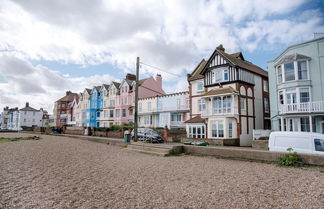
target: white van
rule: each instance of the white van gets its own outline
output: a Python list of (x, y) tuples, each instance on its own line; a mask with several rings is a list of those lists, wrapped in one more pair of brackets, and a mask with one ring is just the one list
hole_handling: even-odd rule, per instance
[(273, 132), (270, 134), (269, 143), (269, 150), (271, 151), (288, 152), (287, 149), (289, 148), (293, 148), (293, 151), (298, 153), (315, 154), (319, 154), (324, 155), (324, 134), (305, 132)]

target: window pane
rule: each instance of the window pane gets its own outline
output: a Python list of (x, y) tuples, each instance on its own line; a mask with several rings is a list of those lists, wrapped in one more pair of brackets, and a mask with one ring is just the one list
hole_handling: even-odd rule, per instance
[(294, 65), (293, 63), (286, 63), (288, 64), (284, 64), (285, 77), (285, 81), (288, 81), (295, 80)]
[(324, 140), (322, 139), (314, 139), (315, 149), (315, 151), (319, 151), (324, 152)]
[(224, 70), (224, 79), (225, 81), (229, 80), (229, 71), (228, 70)]
[(301, 131), (304, 132), (310, 132), (310, 129), (309, 118), (300, 118), (301, 127)]
[(298, 79), (307, 79), (307, 70), (306, 61), (299, 61), (298, 64)]
[(278, 66), (277, 70), (278, 74), (278, 83), (282, 83), (282, 71), (281, 66)]
[(300, 88), (300, 101), (301, 103), (305, 102), (309, 102), (310, 101), (309, 94), (309, 88)]
[(219, 121), (218, 124), (218, 137), (224, 137), (224, 132), (223, 121)]
[(217, 137), (217, 124), (215, 121), (212, 125), (212, 137)]

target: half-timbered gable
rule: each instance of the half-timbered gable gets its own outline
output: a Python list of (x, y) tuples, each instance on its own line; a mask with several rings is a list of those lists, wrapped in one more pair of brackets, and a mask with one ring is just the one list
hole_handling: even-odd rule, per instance
[(267, 72), (260, 68), (245, 60), (241, 52), (230, 54), (225, 53), (225, 50), (221, 44), (220, 46), (216, 48), (214, 52), (209, 59), (203, 69), (200, 73), (204, 78), (204, 84), (206, 87), (240, 81), (248, 84), (255, 85), (255, 80), (254, 75), (260, 75), (267, 78)]

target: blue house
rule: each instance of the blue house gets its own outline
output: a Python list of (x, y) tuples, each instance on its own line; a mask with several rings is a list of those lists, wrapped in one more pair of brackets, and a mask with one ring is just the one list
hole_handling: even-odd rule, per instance
[(324, 83), (324, 37), (315, 39), (298, 44), (289, 47), (273, 60), (268, 62), (270, 89), (271, 120), (273, 130), (278, 131), (291, 131), (314, 132), (324, 133), (324, 91), (323, 87)]
[(97, 86), (92, 89), (90, 97), (90, 105), (87, 109), (87, 115), (89, 115), (88, 122), (87, 121), (88, 126), (93, 127), (100, 127), (100, 122), (96, 120), (98, 119), (96, 118), (100, 118), (102, 110), (103, 110), (103, 94), (101, 88), (101, 86)]

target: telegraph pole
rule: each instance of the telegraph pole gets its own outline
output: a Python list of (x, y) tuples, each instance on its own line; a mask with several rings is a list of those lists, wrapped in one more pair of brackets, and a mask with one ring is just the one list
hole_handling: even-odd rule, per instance
[(134, 140), (135, 142), (138, 141), (138, 93), (139, 77), (139, 71), (140, 63), (140, 59), (141, 58), (137, 57), (136, 64), (136, 76), (135, 93), (135, 105), (134, 122)]

